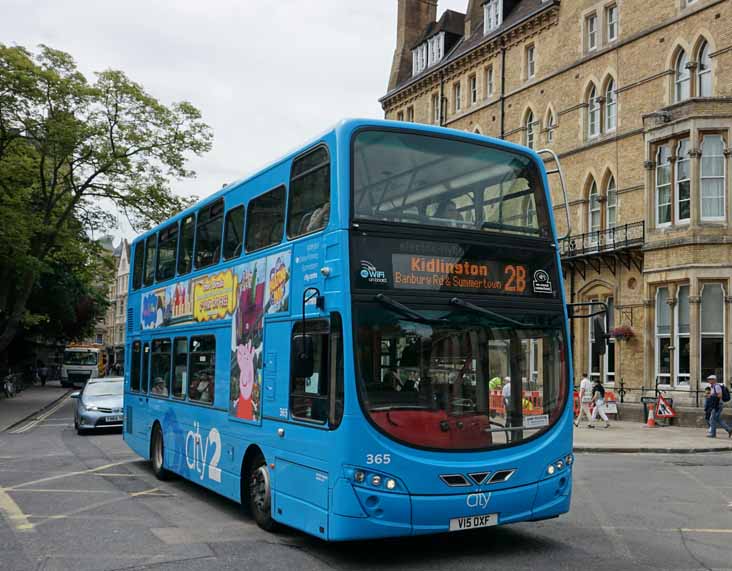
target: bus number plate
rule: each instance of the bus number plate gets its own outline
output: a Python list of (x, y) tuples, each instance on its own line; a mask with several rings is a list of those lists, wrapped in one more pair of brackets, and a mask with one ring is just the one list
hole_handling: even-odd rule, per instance
[(450, 519), (449, 531), (459, 531), (494, 526), (498, 524), (498, 516), (497, 512), (492, 514), (487, 514)]

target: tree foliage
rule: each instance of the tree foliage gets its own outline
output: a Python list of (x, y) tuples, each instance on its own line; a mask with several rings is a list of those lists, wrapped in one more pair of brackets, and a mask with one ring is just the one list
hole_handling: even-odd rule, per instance
[(205, 153), (211, 148), (212, 135), (197, 109), (187, 101), (164, 105), (120, 71), (110, 70), (97, 73), (93, 83), (85, 78), (69, 54), (41, 45), (35, 55), (22, 47), (0, 46), (0, 245), (0, 353), (7, 347), (20, 326), (37, 324), (43, 314), (33, 316), (27, 309), (32, 293), (35, 301), (58, 288), (46, 282), (48, 276), (69, 274), (65, 292), (76, 292), (77, 298), (63, 297), (73, 307), (102, 283), (103, 271), (90, 276), (99, 248), (86, 236), (116, 226), (116, 211), (126, 216), (135, 229), (140, 230), (163, 221), (193, 202), (172, 193), (171, 181), (196, 175), (186, 166), (188, 157)]

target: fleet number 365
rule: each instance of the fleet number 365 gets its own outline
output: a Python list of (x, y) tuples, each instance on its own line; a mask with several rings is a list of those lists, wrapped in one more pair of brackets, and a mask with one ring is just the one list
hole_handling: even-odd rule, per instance
[(391, 454), (366, 454), (366, 463), (370, 465), (373, 464), (389, 464), (391, 461)]

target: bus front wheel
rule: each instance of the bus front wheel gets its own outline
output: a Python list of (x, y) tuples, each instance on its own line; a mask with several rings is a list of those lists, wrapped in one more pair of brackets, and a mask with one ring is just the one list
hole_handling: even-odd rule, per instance
[(154, 475), (160, 480), (167, 480), (169, 477), (169, 473), (164, 467), (164, 446), (163, 435), (159, 425), (156, 423), (153, 430), (150, 456), (152, 468)]
[(267, 531), (273, 531), (277, 528), (277, 524), (272, 517), (271, 508), (271, 481), (269, 471), (264, 457), (260, 454), (253, 460), (248, 476), (248, 500), (250, 511), (259, 527)]

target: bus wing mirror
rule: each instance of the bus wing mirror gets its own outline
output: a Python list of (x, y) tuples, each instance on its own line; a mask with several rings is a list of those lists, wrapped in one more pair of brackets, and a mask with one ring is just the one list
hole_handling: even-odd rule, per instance
[(308, 378), (312, 376), (314, 371), (314, 361), (313, 340), (311, 336), (306, 334), (303, 334), (294, 336), (293, 341), (293, 352), (294, 356), (293, 367), (293, 375), (298, 378)]
[(594, 317), (592, 320), (592, 348), (594, 354), (603, 355), (606, 353), (607, 337), (603, 321), (605, 321), (600, 317)]

